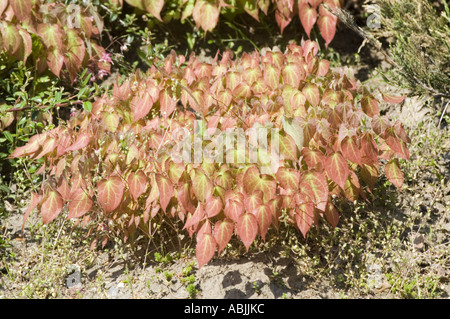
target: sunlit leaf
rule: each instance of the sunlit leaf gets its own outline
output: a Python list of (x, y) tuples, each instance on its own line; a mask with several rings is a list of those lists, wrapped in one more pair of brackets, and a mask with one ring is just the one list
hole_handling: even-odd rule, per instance
[(148, 184), (148, 180), (146, 175), (145, 174), (142, 170), (138, 170), (140, 171), (130, 173), (128, 177), (128, 187), (133, 198), (136, 200), (145, 192)]
[(93, 205), (93, 202), (87, 191), (81, 188), (77, 188), (72, 190), (69, 201), (68, 209), (69, 213), (67, 217), (68, 219), (73, 218), (79, 218), (81, 217), (90, 211)]
[(401, 171), (398, 159), (396, 158), (397, 159), (393, 159), (386, 164), (385, 167), (385, 174), (387, 179), (398, 188), (401, 188), (403, 184), (404, 179), (402, 171)]
[(119, 206), (122, 201), (124, 190), (124, 184), (119, 176), (110, 176), (109, 178), (99, 181), (97, 185), (97, 190), (98, 200), (101, 206), (107, 214), (113, 211)]
[(58, 216), (61, 212), (64, 205), (64, 202), (60, 194), (56, 191), (48, 191), (46, 195), (44, 195), (43, 201), (41, 207), (41, 212), (43, 224), (48, 224)]
[(248, 251), (251, 245), (255, 239), (258, 233), (258, 223), (256, 218), (254, 214), (249, 213), (245, 213), (241, 215), (240, 214), (236, 229), (237, 233), (247, 250)]
[(310, 34), (313, 27), (317, 20), (317, 12), (315, 8), (312, 8), (307, 4), (304, 3), (299, 5), (299, 15), (301, 23), (308, 37), (309, 38), (310, 38)]
[(226, 247), (230, 240), (234, 232), (234, 225), (235, 225), (233, 221), (227, 218), (225, 218), (225, 219), (217, 221), (214, 227), (213, 234), (214, 232), (214, 237), (218, 246), (218, 253), (220, 254), (221, 251)]
[(155, 177), (156, 181), (159, 191), (161, 208), (162, 208), (165, 212), (170, 201), (174, 194), (174, 190), (173, 185), (169, 178), (166, 177), (160, 174), (156, 174)]
[(142, 0), (144, 8), (148, 12), (153, 16), (157, 18), (158, 20), (162, 21), (160, 14), (163, 8), (164, 4), (164, 0)]
[(212, 235), (208, 234), (204, 234), (199, 242), (197, 242), (196, 249), (196, 256), (198, 263), (198, 267), (200, 270), (200, 268), (211, 260), (216, 250), (217, 246), (215, 238)]

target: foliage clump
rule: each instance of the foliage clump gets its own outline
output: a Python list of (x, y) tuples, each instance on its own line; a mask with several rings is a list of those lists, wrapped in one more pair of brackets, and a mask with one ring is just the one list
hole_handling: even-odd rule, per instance
[(105, 50), (99, 43), (99, 39), (103, 26), (103, 21), (93, 6), (84, 7), (73, 4), (66, 5), (60, 2), (49, 3), (42, 0), (1, 0), (0, 5), (0, 42), (1, 54), (5, 54), (9, 63), (23, 61), (35, 69), (38, 74), (49, 70), (58, 77), (67, 77), (73, 83), (79, 71), (88, 67), (92, 73), (104, 76), (110, 73), (110, 63)]
[(200, 267), (210, 260), (216, 251), (221, 252), (235, 234), (248, 250), (259, 234), (263, 240), (271, 226), (277, 230), (279, 219), (286, 219), (304, 235), (323, 219), (335, 226), (340, 218), (334, 202), (340, 198), (351, 200), (366, 199), (377, 181), (383, 162), (386, 177), (399, 188), (404, 180), (397, 158), (409, 158), (407, 146), (410, 140), (399, 121), (393, 123), (379, 114), (379, 102), (367, 88), (358, 84), (345, 73), (330, 70), (329, 61), (318, 58), (318, 43), (308, 40), (299, 45), (290, 44), (284, 53), (277, 49), (243, 54), (240, 59), (233, 60), (231, 50), (216, 56), (211, 63), (202, 62), (193, 54), (188, 59), (173, 52), (144, 74), (139, 71), (114, 86), (110, 94), (106, 93), (95, 101), (91, 111), (82, 110), (76, 113), (67, 121), (48, 131), (32, 137), (27, 144), (16, 149), (11, 156), (45, 160), (39, 172), (47, 176), (39, 192), (34, 193), (25, 217), (37, 207), (45, 224), (67, 210), (67, 217), (94, 223), (89, 232), (105, 244), (109, 237), (120, 236), (131, 240), (138, 229), (150, 237), (156, 216), (180, 219), (191, 237), (196, 233), (198, 258)]
[[(197, 28), (207, 32), (212, 32), (216, 27), (219, 19), (222, 15), (229, 16), (234, 16), (242, 13), (246, 13), (259, 22), (261, 11), (265, 15), (274, 14), (276, 22), (281, 32), (290, 24), (294, 17), (298, 15), (305, 32), (309, 38), (311, 30), (317, 23), (321, 36), (325, 41), (327, 46), (333, 39), (336, 31), (337, 23), (337, 18), (321, 6), (323, 3), (332, 7), (341, 7), (343, 2), (340, 0), (216, 0), (212, 1), (206, 0), (132, 0), (125, 0), (126, 3), (142, 11), (148, 12), (151, 16), (162, 22), (169, 21), (174, 18), (180, 19), (182, 21), (192, 18)], [(166, 7), (175, 7), (178, 9), (168, 11), (161, 17)], [(123, 0), (115, 0), (116, 5), (123, 6)]]

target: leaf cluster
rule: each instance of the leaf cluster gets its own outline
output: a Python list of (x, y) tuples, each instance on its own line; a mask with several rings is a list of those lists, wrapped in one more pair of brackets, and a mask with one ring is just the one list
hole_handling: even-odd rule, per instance
[(110, 62), (107, 58), (106, 51), (99, 43), (99, 39), (103, 26), (103, 21), (93, 6), (83, 7), (75, 4), (65, 5), (60, 2), (49, 2), (41, 0), (0, 0), (0, 48), (8, 58), (10, 62), (21, 61), (35, 68), (38, 74), (50, 69), (50, 71), (58, 77), (68, 77), (72, 83), (81, 69), (88, 67), (92, 73), (100, 73), (106, 76), (110, 71)]
[[(202, 62), (193, 54), (188, 59), (173, 52), (158, 67), (154, 65), (145, 75), (139, 71), (114, 86), (110, 94), (106, 93), (95, 101), (90, 112), (83, 110), (52, 130), (33, 136), (27, 144), (16, 149), (10, 156), (45, 160), (39, 172), (48, 176), (38, 193), (34, 193), (25, 217), (37, 207), (45, 224), (51, 222), (67, 208), (67, 218), (80, 220), (84, 225), (93, 220), (97, 224), (89, 232), (132, 238), (138, 229), (151, 237), (154, 218), (162, 215), (181, 220), (190, 236), (196, 235), (196, 252), (200, 267), (210, 260), (216, 251), (221, 252), (235, 234), (248, 250), (258, 235), (264, 240), (270, 227), (277, 229), (279, 219), (285, 218), (304, 235), (322, 219), (336, 226), (340, 216), (333, 203), (338, 198), (350, 200), (366, 199), (374, 186), (384, 161), (386, 177), (399, 188), (404, 180), (397, 158), (409, 158), (407, 146), (410, 140), (399, 121), (393, 123), (379, 114), (379, 102), (367, 88), (360, 85), (344, 73), (330, 70), (329, 61), (318, 58), (318, 43), (307, 40), (300, 45), (292, 44), (283, 52), (276, 49), (243, 54), (240, 59), (233, 60), (231, 50), (217, 55), (211, 63)], [(179, 159), (179, 140), (187, 137), (194, 146)], [(220, 138), (230, 131), (238, 134), (231, 147), (227, 147)], [(266, 142), (255, 135), (255, 127), (269, 133)]]
[[(322, 2), (332, 7), (341, 7), (343, 1), (337, 0), (216, 0), (212, 1), (204, 0), (185, 0), (181, 1), (147, 0), (124, 0), (130, 5), (142, 11), (146, 11), (152, 16), (162, 22), (176, 18), (182, 21), (192, 18), (196, 26), (200, 29), (206, 32), (211, 32), (216, 28), (220, 15), (235, 15), (239, 13), (247, 13), (257, 21), (260, 22), (260, 12), (267, 16), (270, 13), (274, 12), (276, 22), (281, 32), (289, 25), (297, 14), (306, 33), (310, 38), (310, 33), (316, 22), (327, 47), (334, 37), (336, 30), (337, 18), (332, 14), (321, 6)], [(163, 9), (173, 5), (178, 6), (180, 14), (176, 15), (172, 14), (169, 19), (160, 17)], [(123, 0), (118, 0), (117, 5), (123, 5)]]

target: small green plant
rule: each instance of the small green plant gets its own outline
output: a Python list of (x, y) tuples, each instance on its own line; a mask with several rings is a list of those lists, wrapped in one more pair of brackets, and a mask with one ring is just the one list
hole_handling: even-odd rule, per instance
[(187, 292), (189, 293), (189, 297), (192, 299), (195, 299), (198, 293), (198, 289), (196, 287), (193, 283), (190, 283), (186, 288)]
[(255, 293), (259, 295), (261, 293), (262, 283), (261, 281), (257, 280), (252, 283), (253, 291), (254, 289)]
[(170, 272), (166, 270), (165, 272), (164, 270), (164, 275), (165, 279), (169, 282), (171, 282), (174, 274), (173, 272)]

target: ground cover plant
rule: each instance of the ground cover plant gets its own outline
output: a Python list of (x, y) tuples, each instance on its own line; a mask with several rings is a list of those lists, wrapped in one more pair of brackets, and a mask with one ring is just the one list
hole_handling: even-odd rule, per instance
[[(448, 116), (428, 108), (437, 102), (446, 105), (445, 57), (448, 8), (445, 3), (378, 1), (381, 28), (354, 26), (371, 18), (356, 1), (166, 1), (76, 0), (56, 1), (0, 0), (1, 33), (0, 85), (0, 298), (25, 296), (31, 298), (256, 298), (330, 298), (363, 297), (435, 298), (449, 295), (448, 232), (450, 228), (448, 175)], [(418, 51), (415, 35), (441, 46), (437, 51), (427, 44)], [(420, 65), (414, 62), (419, 51), (425, 58)], [(418, 5), (417, 19), (406, 19)], [(425, 36), (421, 23), (432, 26)], [(72, 35), (57, 42), (63, 32)], [(349, 19), (348, 7), (358, 20)]]
[[(264, 54), (246, 54), (239, 60), (232, 60), (229, 50), (213, 63), (202, 63), (193, 55), (188, 60), (172, 52), (159, 67), (154, 66), (144, 76), (139, 72), (114, 87), (112, 95), (107, 94), (94, 102), (92, 110), (77, 113), (65, 124), (31, 138), (27, 144), (15, 150), (10, 157), (44, 158), (44, 163), (38, 173), (44, 173), (48, 176), (39, 193), (32, 193), (32, 202), (26, 214), (37, 207), (45, 224), (55, 219), (68, 206), (68, 218), (82, 218), (95, 221), (91, 228), (105, 245), (111, 235), (123, 235), (127, 241), (139, 229), (150, 235), (155, 215), (166, 214), (180, 218), (190, 235), (196, 232), (198, 261), (200, 267), (212, 258), (216, 250), (220, 253), (235, 233), (248, 249), (258, 234), (264, 239), (270, 225), (276, 227), (284, 212), (304, 235), (323, 217), (335, 227), (340, 217), (331, 199), (344, 197), (352, 201), (368, 197), (379, 175), (381, 160), (386, 161), (385, 175), (395, 186), (401, 187), (403, 180), (398, 158), (409, 159), (409, 139), (400, 122), (393, 123), (379, 114), (379, 103), (364, 86), (360, 87), (346, 75), (330, 71), (328, 61), (317, 58), (318, 44), (309, 40), (300, 46), (292, 44), (285, 52), (267, 50)], [(183, 148), (181, 160), (175, 156), (180, 134), (190, 138), (181, 142), (193, 143), (193, 147)], [(228, 143), (230, 128), (235, 140)], [(218, 153), (208, 157), (204, 149)], [(265, 133), (266, 142), (261, 139), (261, 131)]]

